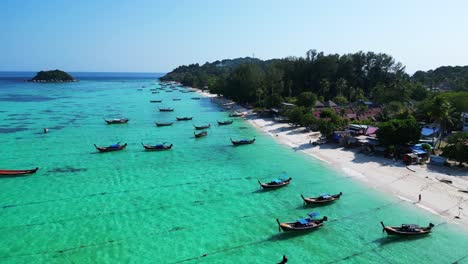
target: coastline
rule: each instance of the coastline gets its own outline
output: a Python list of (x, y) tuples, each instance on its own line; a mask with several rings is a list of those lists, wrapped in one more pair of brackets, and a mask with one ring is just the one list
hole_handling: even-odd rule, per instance
[[(261, 118), (251, 110), (246, 109), (230, 100), (197, 89), (198, 93), (212, 100), (223, 108), (232, 111), (244, 113), (246, 121), (258, 130), (274, 138), (280, 143), (318, 159), (334, 169), (370, 187), (388, 195), (392, 195), (417, 207), (439, 216), (449, 223), (456, 224), (468, 231), (468, 194), (458, 190), (468, 190), (468, 171), (455, 168), (442, 167), (431, 165), (416, 165), (406, 166), (400, 161), (395, 161), (386, 158), (358, 153), (358, 149), (345, 149), (333, 143), (315, 146), (309, 143), (319, 139), (321, 133), (306, 131), (300, 127), (296, 128), (284, 123), (278, 123), (270, 118)], [(442, 179), (452, 180), (453, 184), (448, 184), (438, 181)], [(423, 199), (418, 201), (419, 193)]]

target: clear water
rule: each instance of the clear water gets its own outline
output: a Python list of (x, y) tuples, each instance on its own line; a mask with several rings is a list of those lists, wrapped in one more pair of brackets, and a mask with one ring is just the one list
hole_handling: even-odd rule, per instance
[[(456, 226), (445, 224), (437, 226), (432, 235), (422, 239), (405, 240), (388, 238), (382, 233), (379, 221), (384, 220), (387, 224), (414, 223), (422, 225), (443, 223), (441, 219), (391, 197), (384, 196), (332, 170), (316, 160), (281, 145), (240, 119), (229, 126), (216, 126), (216, 120), (227, 119), (227, 113), (222, 111), (207, 98), (190, 100), (195, 94), (178, 92), (153, 94), (148, 90), (159, 86), (155, 80), (139, 78), (104, 78), (65, 84), (38, 84), (0, 79), (0, 169), (18, 169), (40, 167), (38, 173), (26, 177), (0, 178), (0, 263), (278, 263), (285, 253), (292, 263), (452, 263), (468, 254), (468, 235)], [(292, 221), (313, 211), (328, 216), (329, 220), (322, 229), (305, 235), (293, 236), (278, 233), (277, 218), (283, 221)], [(333, 205), (319, 208), (305, 208), (299, 195), (313, 196), (324, 192), (335, 193), (344, 192), (342, 199)], [(260, 192), (257, 180), (268, 181), (285, 173), (294, 179), (289, 187), (269, 192)], [(98, 154), (92, 144), (109, 145), (117, 142), (128, 143), (127, 149), (119, 152)], [(144, 152), (140, 142), (151, 144), (166, 142), (175, 144), (172, 150), (161, 152)], [(213, 124), (206, 138), (193, 139), (193, 125)], [(258, 138), (254, 145), (233, 147), (229, 140), (254, 137)], [(131, 121), (125, 125), (106, 125), (103, 118), (128, 117)], [(171, 127), (155, 127), (154, 121), (174, 121)], [(192, 121), (176, 122), (175, 116), (195, 116)], [(158, 106), (175, 108), (174, 112), (163, 113), (156, 110)], [(151, 99), (163, 99), (162, 104), (148, 103)], [(41, 132), (46, 126), (50, 131), (47, 135)], [(458, 263), (468, 263), (468, 259), (463, 259)]]

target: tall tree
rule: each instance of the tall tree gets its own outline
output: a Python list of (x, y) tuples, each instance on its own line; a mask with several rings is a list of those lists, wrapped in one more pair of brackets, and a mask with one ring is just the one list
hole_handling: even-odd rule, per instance
[(435, 96), (437, 97), (434, 97), (431, 103), (430, 109), (428, 114), (434, 121), (440, 124), (440, 130), (437, 142), (440, 148), (441, 139), (446, 130), (448, 124), (454, 123), (452, 118), (450, 114), (454, 111), (450, 103), (444, 98), (440, 96)]
[(443, 148), (443, 152), (442, 155), (448, 158), (459, 162), (459, 165), (462, 165), (463, 162), (468, 163), (468, 132), (461, 132), (453, 134), (449, 137), (448, 138), (448, 145)]
[(382, 145), (389, 146), (402, 145), (418, 141), (420, 137), (421, 133), (421, 128), (418, 122), (413, 118), (407, 119), (393, 119), (383, 123), (379, 124), (377, 132), (377, 137)]

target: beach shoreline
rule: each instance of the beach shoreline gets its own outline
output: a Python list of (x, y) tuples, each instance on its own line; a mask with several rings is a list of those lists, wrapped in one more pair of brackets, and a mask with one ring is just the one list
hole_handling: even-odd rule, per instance
[[(308, 131), (301, 127), (293, 127), (288, 124), (275, 122), (272, 118), (261, 118), (255, 113), (229, 100), (210, 93), (197, 90), (202, 95), (209, 98), (224, 109), (235, 112), (243, 113), (245, 120), (259, 131), (272, 137), (279, 143), (311, 156), (330, 166), (335, 170), (346, 175), (371, 188), (409, 203), (414, 206), (439, 216), (446, 222), (458, 225), (468, 231), (468, 209), (468, 194), (459, 190), (468, 190), (468, 175), (468, 171), (458, 169), (454, 167), (449, 168), (430, 165), (413, 165), (407, 166), (401, 161), (359, 153), (356, 149), (345, 149), (333, 143), (316, 146), (310, 144), (319, 139), (321, 133)], [(439, 180), (450, 179), (452, 184), (443, 183)], [(419, 195), (422, 196), (419, 202)]]

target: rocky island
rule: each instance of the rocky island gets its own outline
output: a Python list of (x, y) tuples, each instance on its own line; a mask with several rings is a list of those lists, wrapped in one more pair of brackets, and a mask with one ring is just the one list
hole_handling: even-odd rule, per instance
[(28, 81), (33, 82), (75, 82), (79, 80), (74, 79), (71, 75), (63, 71), (59, 70), (53, 70), (49, 71), (41, 71), (37, 73), (35, 77)]

